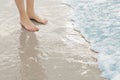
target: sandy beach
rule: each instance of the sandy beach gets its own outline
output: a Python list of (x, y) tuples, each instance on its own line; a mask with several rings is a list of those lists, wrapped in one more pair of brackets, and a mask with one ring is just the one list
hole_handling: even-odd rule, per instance
[(0, 0), (0, 52), (0, 80), (94, 80), (105, 80), (105, 79), (101, 77), (101, 71), (99, 70), (96, 58), (96, 53), (90, 50), (90, 46), (88, 42), (86, 42), (81, 33), (74, 30), (74, 26), (72, 23), (72, 8), (64, 4), (62, 0), (35, 0), (35, 5), (36, 13), (37, 13), (43, 17), (47, 18), (50, 22), (46, 25), (42, 25), (35, 22), (33, 23), (36, 24), (40, 29), (40, 31), (35, 33), (29, 32), (23, 29), (19, 23), (19, 17), (17, 9), (15, 5), (14, 0), (4, 0)]

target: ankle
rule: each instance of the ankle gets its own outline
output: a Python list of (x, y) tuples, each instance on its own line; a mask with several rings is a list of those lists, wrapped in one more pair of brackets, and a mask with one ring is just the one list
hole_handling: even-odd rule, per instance
[(34, 17), (35, 15), (35, 13), (31, 11), (27, 11), (28, 17)]
[(29, 20), (28, 16), (20, 16), (20, 21), (28, 21)]

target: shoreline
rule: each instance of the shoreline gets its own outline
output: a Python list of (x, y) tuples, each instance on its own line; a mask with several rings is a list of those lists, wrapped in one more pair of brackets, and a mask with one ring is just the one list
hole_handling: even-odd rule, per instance
[[(1, 71), (0, 75), (1, 79), (6, 80), (22, 80), (20, 79), (27, 80), (34, 79), (39, 80), (37, 79), (46, 80), (81, 80), (79, 79), (86, 80), (93, 80), (93, 78), (96, 80), (105, 80), (101, 77), (101, 73), (98, 67), (96, 60), (94, 57), (97, 54), (90, 50), (90, 46), (88, 42), (86, 42), (84, 38), (83, 39), (82, 34), (74, 30), (74, 27), (71, 20), (72, 10), (71, 8), (63, 4), (62, 5), (62, 1), (52, 0), (53, 1), (44, 0), (42, 1), (36, 0), (35, 5), (36, 3), (36, 12), (43, 17), (46, 17), (49, 21), (50, 22), (46, 25), (41, 25), (37, 23), (33, 22), (38, 26), (39, 26), (40, 30), (39, 32), (33, 33), (27, 32), (26, 30), (22, 29), (18, 21), (18, 17), (19, 16), (15, 15), (19, 13), (16, 11), (15, 5), (11, 7), (12, 9), (9, 8), (10, 6), (4, 8), (8, 11), (4, 14), (4, 11), (1, 11), (2, 18), (6, 19), (8, 18), (7, 23), (4, 23), (4, 29), (3, 26), (0, 26), (3, 30), (0, 30), (2, 32), (6, 35), (4, 35), (0, 33), (1, 40), (0, 41), (2, 44), (0, 47), (1, 48), (0, 61), (0, 71)], [(14, 13), (9, 13), (9, 11), (14, 11), (12, 12)], [(0, 21), (1, 25), (2, 24), (4, 22)], [(15, 14), (14, 18), (11, 17)], [(7, 46), (8, 47), (3, 47), (3, 46)], [(6, 16), (6, 18), (4, 17), (2, 16)]]

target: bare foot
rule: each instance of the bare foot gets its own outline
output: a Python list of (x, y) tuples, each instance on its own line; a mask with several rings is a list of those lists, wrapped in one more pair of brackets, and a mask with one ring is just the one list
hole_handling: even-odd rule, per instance
[(38, 16), (36, 14), (30, 15), (28, 13), (28, 15), (31, 20), (35, 20), (35, 21), (45, 25), (46, 23), (47, 25), (48, 20), (44, 19), (42, 19)]
[(22, 26), (22, 27), (31, 32), (39, 31), (38, 27), (37, 27), (28, 19), (29, 20), (21, 19), (21, 22), (20, 22)]

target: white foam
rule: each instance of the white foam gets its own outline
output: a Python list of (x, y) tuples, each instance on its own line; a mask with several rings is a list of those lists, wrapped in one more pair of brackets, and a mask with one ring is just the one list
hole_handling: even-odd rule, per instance
[(84, 0), (86, 1), (81, 0), (77, 0), (73, 1), (74, 0), (69, 0), (69, 4), (73, 7), (75, 13), (74, 16), (75, 25), (81, 32), (85, 37), (85, 38), (91, 42), (91, 45), (92, 49), (96, 50), (96, 51), (100, 52), (98, 56), (98, 60), (100, 69), (103, 71), (102, 75), (110, 80), (120, 80), (120, 45), (120, 19), (119, 15), (120, 11), (120, 0)]
[(98, 4), (99, 3), (103, 3), (107, 1), (108, 0), (93, 0), (95, 1), (93, 2)]

